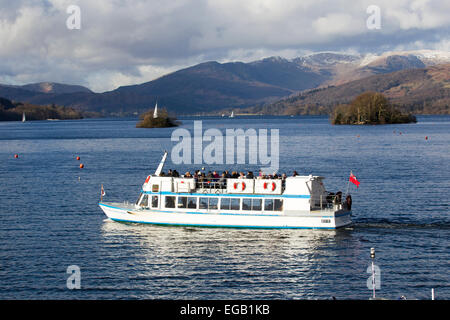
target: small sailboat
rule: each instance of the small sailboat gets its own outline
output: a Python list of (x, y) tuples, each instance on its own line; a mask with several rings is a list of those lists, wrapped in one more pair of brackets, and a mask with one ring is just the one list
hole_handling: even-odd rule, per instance
[(157, 118), (158, 117), (157, 106), (157, 102), (156, 102), (153, 115), (153, 118)]
[(25, 112), (23, 112), (22, 118), (22, 122), (25, 122), (26, 120)]
[(233, 118), (234, 118), (234, 111), (232, 111), (230, 116), (228, 117)]

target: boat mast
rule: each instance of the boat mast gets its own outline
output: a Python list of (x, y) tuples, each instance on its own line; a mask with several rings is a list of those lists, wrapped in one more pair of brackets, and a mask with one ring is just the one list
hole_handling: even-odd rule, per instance
[(155, 172), (155, 176), (159, 176), (161, 173), (167, 157), (168, 152), (166, 150), (161, 161), (158, 167)]

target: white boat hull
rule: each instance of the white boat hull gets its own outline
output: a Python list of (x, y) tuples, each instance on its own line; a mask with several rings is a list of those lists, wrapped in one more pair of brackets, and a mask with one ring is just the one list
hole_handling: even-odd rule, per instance
[(310, 229), (335, 229), (347, 226), (351, 224), (351, 211), (323, 212), (319, 212), (295, 216), (289, 216), (282, 214), (253, 214), (210, 212), (188, 212), (166, 211), (144, 209), (136, 209), (134, 205), (129, 205), (117, 203), (107, 203), (101, 202), (99, 205), (109, 219), (116, 221), (123, 222), (142, 223), (160, 225), (185, 226), (212, 227), (251, 228), (282, 229), (286, 228), (291, 229), (303, 228)]

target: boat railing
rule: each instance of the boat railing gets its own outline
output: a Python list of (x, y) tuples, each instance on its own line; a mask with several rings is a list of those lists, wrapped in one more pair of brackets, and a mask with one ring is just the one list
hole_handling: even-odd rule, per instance
[[(196, 181), (195, 183), (196, 189), (202, 189), (206, 190), (210, 189), (215, 190), (227, 190), (228, 180), (234, 180), (237, 178), (212, 178), (204, 180), (201, 180), (197, 178), (192, 178)], [(285, 180), (279, 179), (282, 180), (281, 187), (281, 193), (284, 192), (285, 188)], [(241, 180), (245, 183), (245, 180), (257, 180), (257, 178), (246, 178)], [(263, 179), (261, 180), (265, 180), (267, 179)]]
[(319, 202), (315, 202), (311, 204), (313, 208), (323, 210), (338, 210), (347, 209), (346, 204), (346, 203), (342, 201), (342, 195), (340, 194), (327, 194), (326, 196), (324, 195), (320, 195), (319, 200)]

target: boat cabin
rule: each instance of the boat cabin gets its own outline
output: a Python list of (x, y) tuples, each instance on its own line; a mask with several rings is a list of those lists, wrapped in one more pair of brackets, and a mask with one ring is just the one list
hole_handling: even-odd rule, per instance
[(237, 179), (229, 178), (221, 180), (217, 179), (211, 181), (201, 182), (193, 178), (149, 175), (142, 187), (142, 192), (136, 204), (138, 208), (168, 211), (222, 212), (236, 212), (254, 214), (294, 214), (300, 212), (328, 209), (330, 202), (322, 181), (325, 178), (318, 176), (297, 176), (284, 179)]

